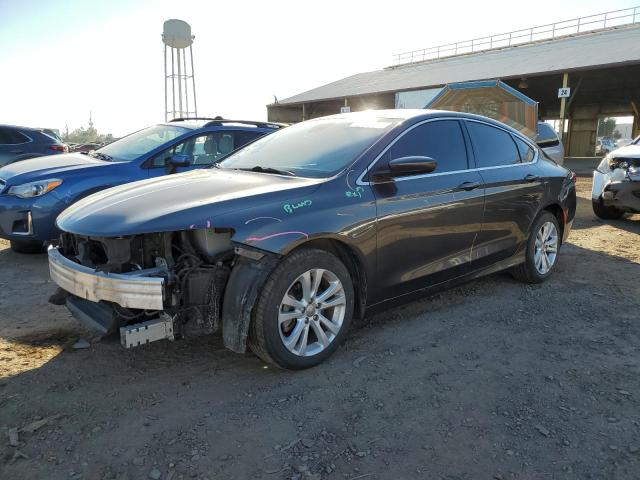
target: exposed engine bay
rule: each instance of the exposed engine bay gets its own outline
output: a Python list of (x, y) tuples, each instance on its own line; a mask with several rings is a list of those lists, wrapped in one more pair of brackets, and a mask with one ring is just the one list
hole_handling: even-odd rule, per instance
[[(162, 279), (162, 310), (124, 307), (125, 301), (118, 302), (101, 300), (96, 303), (90, 301), (89, 292), (80, 299), (73, 289), (60, 292), (72, 313), (84, 324), (91, 323), (105, 334), (120, 329), (122, 344), (128, 347), (162, 338), (193, 336), (215, 333), (220, 330), (222, 300), (231, 271), (238, 259), (238, 251), (231, 243), (231, 231), (213, 228), (149, 234), (117, 238), (97, 238), (65, 233), (61, 237), (57, 252), (65, 258), (91, 270), (100, 278), (131, 278), (132, 282), (142, 278)], [(264, 254), (253, 252), (255, 259)]]

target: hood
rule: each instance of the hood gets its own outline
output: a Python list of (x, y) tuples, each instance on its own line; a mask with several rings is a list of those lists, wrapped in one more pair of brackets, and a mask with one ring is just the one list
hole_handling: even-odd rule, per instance
[(628, 145), (620, 148), (613, 151), (609, 154), (612, 158), (631, 158), (640, 159), (640, 145), (636, 144)]
[(64, 231), (84, 235), (99, 237), (113, 237), (158, 232), (186, 230), (192, 228), (215, 226), (214, 217), (224, 213), (262, 206), (268, 203), (286, 203), (316, 188), (323, 180), (299, 178), (260, 173), (212, 168), (155, 178), (127, 184), (100, 192), (85, 198), (64, 211), (57, 219), (57, 226)]
[(15, 185), (47, 178), (63, 178), (67, 176), (71, 173), (90, 168), (102, 167), (113, 165), (113, 163), (100, 160), (87, 155), (76, 153), (70, 153), (40, 157), (14, 162), (0, 169), (0, 178), (6, 181), (8, 185)]

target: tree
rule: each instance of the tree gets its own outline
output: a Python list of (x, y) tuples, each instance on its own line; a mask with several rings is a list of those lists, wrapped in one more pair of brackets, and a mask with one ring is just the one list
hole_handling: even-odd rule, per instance
[(69, 133), (68, 132), (63, 135), (63, 140), (68, 143), (109, 143), (115, 140), (112, 134), (100, 134), (94, 126), (90, 113), (89, 120), (89, 126), (85, 129), (83, 126), (78, 128)]

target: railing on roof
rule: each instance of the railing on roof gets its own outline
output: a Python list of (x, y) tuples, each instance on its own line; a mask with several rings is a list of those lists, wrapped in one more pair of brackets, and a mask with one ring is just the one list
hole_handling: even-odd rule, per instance
[(510, 32), (422, 49), (405, 52), (394, 55), (394, 65), (402, 65), (460, 55), (486, 50), (502, 48), (556, 38), (640, 23), (640, 6), (612, 11), (514, 31)]

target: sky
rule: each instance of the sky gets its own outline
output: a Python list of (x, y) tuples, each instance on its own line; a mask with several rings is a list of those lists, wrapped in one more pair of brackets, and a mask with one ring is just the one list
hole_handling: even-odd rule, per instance
[(282, 99), (356, 73), (379, 69), (392, 64), (395, 53), (463, 40), (634, 6), (639, 1), (613, 1), (578, 0), (517, 2), (498, 0), (490, 2), (466, 1), (431, 2), (398, 0), (381, 2), (373, 0), (272, 1), (188, 0), (0, 0), (0, 123), (73, 130), (87, 125), (90, 110), (97, 130), (119, 136), (164, 120), (164, 96), (162, 22), (173, 17), (190, 23), (195, 38), (193, 47), (199, 116), (266, 120), (266, 107), (275, 97)]

